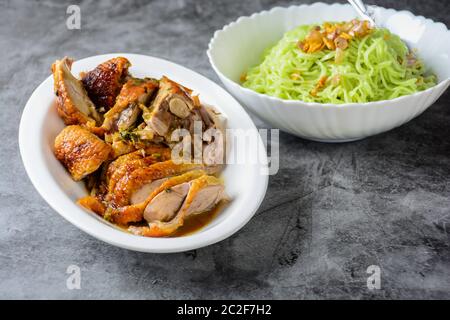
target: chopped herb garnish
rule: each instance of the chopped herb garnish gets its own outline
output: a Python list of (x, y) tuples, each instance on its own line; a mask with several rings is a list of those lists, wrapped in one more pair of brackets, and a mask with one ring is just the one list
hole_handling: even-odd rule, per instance
[(139, 136), (136, 133), (128, 131), (122, 131), (121, 130), (120, 135), (123, 140), (135, 142), (139, 140)]
[(110, 211), (109, 213), (108, 211), (104, 214), (103, 219), (109, 222), (113, 222), (112, 216)]

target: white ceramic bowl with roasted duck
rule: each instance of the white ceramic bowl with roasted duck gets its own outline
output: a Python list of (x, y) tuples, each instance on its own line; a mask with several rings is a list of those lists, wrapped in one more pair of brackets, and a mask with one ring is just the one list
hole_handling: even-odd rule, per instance
[(411, 48), (417, 50), (418, 55), (438, 78), (438, 84), (427, 90), (390, 100), (365, 103), (331, 104), (308, 103), (294, 100), (284, 100), (247, 89), (240, 84), (240, 76), (251, 67), (259, 63), (263, 51), (278, 42), (288, 30), (300, 25), (319, 24), (328, 21), (348, 21), (357, 17), (356, 12), (350, 5), (316, 3), (311, 5), (303, 5), (286, 8), (277, 7), (269, 11), (264, 11), (248, 17), (242, 17), (216, 32), (210, 42), (207, 53), (212, 66), (227, 89), (250, 111), (274, 127), (307, 139), (329, 142), (341, 142), (361, 139), (393, 129), (418, 116), (434, 103), (445, 91), (450, 84), (450, 32), (445, 25), (413, 14), (407, 11), (398, 11), (377, 7), (372, 7), (377, 24), (388, 29), (399, 36)]
[[(201, 121), (206, 121), (199, 109), (201, 103), (212, 107), (224, 118), (226, 129), (242, 129), (256, 132), (256, 128), (248, 115), (234, 98), (210, 80), (188, 69), (165, 60), (141, 55), (119, 53), (91, 57), (74, 62), (70, 71), (71, 61), (67, 59), (57, 61), (53, 66), (54, 79), (50, 76), (33, 93), (24, 110), (20, 125), (19, 140), (20, 150), (26, 170), (34, 186), (51, 207), (70, 222), (91, 235), (110, 244), (137, 251), (162, 253), (184, 251), (203, 247), (227, 238), (246, 224), (256, 211), (264, 197), (267, 186), (267, 159), (235, 163), (225, 163), (225, 167), (218, 177), (213, 177), (203, 164), (198, 168), (176, 164), (164, 158), (169, 150), (158, 146), (149, 154), (148, 145), (144, 148), (136, 145), (143, 137), (129, 139), (128, 135), (145, 132), (147, 136), (151, 133), (165, 141), (164, 131), (175, 122), (165, 123), (165, 117), (170, 115), (172, 121), (191, 120), (191, 114), (199, 115)], [(118, 202), (106, 208), (108, 193), (99, 198), (101, 184), (90, 187), (81, 180), (101, 179), (108, 176), (107, 191), (111, 182), (138, 185), (151, 170), (161, 179), (148, 193), (154, 193), (153, 198), (145, 203), (145, 219), (152, 228), (139, 225), (127, 225), (127, 230), (117, 224)], [(226, 196), (228, 203), (200, 228), (175, 236), (171, 233), (183, 224), (170, 224), (176, 218), (164, 219), (154, 215), (169, 212), (177, 217), (191, 213), (206, 212)], [(132, 63), (120, 88), (115, 91), (111, 75), (119, 68), (128, 68), (126, 60)], [(258, 139), (248, 147), (257, 150), (265, 150), (259, 135)], [(139, 127), (132, 127), (138, 116), (144, 118), (147, 111), (149, 117)], [(232, 144), (227, 144), (228, 157), (235, 157), (236, 147)], [(138, 196), (133, 196), (123, 203), (136, 210), (133, 198)], [(112, 193), (111, 204), (119, 198), (119, 193)], [(204, 205), (203, 200), (211, 198), (211, 191), (215, 199)], [(83, 82), (76, 78), (78, 73), (92, 71), (82, 74)], [(110, 81), (111, 87), (101, 87), (104, 83)], [(142, 199), (136, 201), (136, 206), (144, 203)], [(154, 182), (157, 176), (153, 176), (148, 182)], [(176, 198), (180, 191), (183, 199)], [(178, 178), (184, 184), (175, 183)], [(107, 66), (104, 61), (113, 61)], [(131, 150), (125, 150), (132, 146), (136, 148)], [(114, 60), (116, 56), (124, 59)]]

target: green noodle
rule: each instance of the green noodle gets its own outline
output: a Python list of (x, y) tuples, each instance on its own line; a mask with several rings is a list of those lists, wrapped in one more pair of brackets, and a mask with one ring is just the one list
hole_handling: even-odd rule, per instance
[[(425, 75), (425, 68), (423, 62), (417, 59), (411, 60), (409, 49), (399, 37), (391, 33), (386, 29), (377, 29), (364, 38), (356, 38), (351, 40), (349, 46), (344, 52), (344, 59), (339, 63), (335, 62), (336, 51), (324, 50), (313, 53), (304, 53), (297, 46), (298, 41), (305, 38), (313, 26), (301, 26), (286, 33), (279, 43), (265, 51), (262, 59), (262, 63), (250, 69), (245, 76), (243, 86), (260, 93), (288, 100), (299, 100), (308, 102), (342, 104), (343, 103), (360, 103), (392, 99), (402, 96), (425, 90), (435, 85), (437, 80), (434, 75)], [(326, 86), (314, 95), (310, 94), (319, 81), (326, 76)]]

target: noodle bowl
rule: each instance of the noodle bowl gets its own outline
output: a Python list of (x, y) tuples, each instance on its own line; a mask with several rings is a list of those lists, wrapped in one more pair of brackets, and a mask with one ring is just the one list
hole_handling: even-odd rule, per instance
[(304, 52), (298, 48), (299, 40), (305, 39), (311, 31), (317, 32), (316, 26), (308, 25), (298, 27), (286, 33), (280, 42), (273, 47), (266, 50), (260, 64), (250, 69), (243, 79), (243, 86), (260, 93), (288, 100), (299, 100), (308, 102), (342, 104), (343, 103), (361, 103), (392, 99), (422, 91), (436, 85), (436, 76), (426, 74), (423, 62), (415, 57), (401, 39), (386, 29), (376, 29), (361, 38), (355, 37), (342, 52), (341, 61), (337, 61), (339, 50), (330, 50), (326, 48), (312, 53)]
[[(398, 98), (375, 101), (378, 91), (371, 98), (367, 92), (366, 96), (374, 101), (345, 103), (339, 100), (335, 103), (311, 102), (316, 97), (309, 97), (310, 90), (317, 87), (317, 97), (321, 98), (324, 92), (333, 85), (333, 76), (326, 80), (323, 86), (319, 82), (315, 83), (319, 77), (313, 77), (314, 81), (304, 90), (310, 101), (277, 97), (257, 92), (242, 85), (241, 75), (256, 66), (262, 62), (261, 58), (267, 48), (272, 48), (290, 31), (301, 25), (321, 24), (327, 21), (350, 21), (356, 17), (355, 9), (347, 4), (332, 4), (316, 3), (309, 5), (302, 5), (285, 8), (279, 7), (237, 19), (216, 32), (210, 42), (207, 52), (211, 65), (224, 85), (247, 109), (271, 126), (307, 139), (330, 142), (343, 142), (356, 140), (391, 130), (417, 117), (429, 107), (443, 94), (450, 84), (450, 32), (445, 25), (420, 16), (415, 16), (410, 12), (370, 6), (377, 25), (400, 37), (410, 49), (425, 63), (418, 69), (425, 83), (430, 71), (436, 75), (436, 84), (430, 88), (410, 94), (406, 93), (402, 87), (399, 92), (391, 91), (387, 97), (393, 94), (401, 94)], [(352, 89), (347, 89), (348, 93), (356, 100), (360, 98), (361, 92), (356, 81), (351, 78)], [(292, 40), (292, 47), (297, 46), (297, 54), (302, 54), (298, 45), (299, 37)], [(385, 67), (384, 59), (373, 66), (376, 68)], [(345, 52), (360, 39), (352, 40)], [(400, 87), (393, 81), (389, 87), (394, 88)], [(417, 85), (422, 84), (419, 76), (418, 81)], [(345, 78), (348, 72), (342, 72)], [(328, 62), (334, 62), (331, 57)], [(402, 72), (394, 69), (395, 73)], [(394, 81), (398, 80), (389, 75)], [(369, 80), (375, 79), (370, 75)], [(308, 55), (313, 56), (320, 52)], [(385, 72), (382, 77), (387, 77)]]

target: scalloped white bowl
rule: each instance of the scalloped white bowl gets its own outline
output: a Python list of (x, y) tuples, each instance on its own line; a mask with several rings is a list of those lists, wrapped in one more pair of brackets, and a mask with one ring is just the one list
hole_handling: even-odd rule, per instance
[(250, 111), (272, 126), (306, 139), (327, 142), (343, 142), (357, 140), (393, 129), (417, 117), (436, 101), (450, 85), (450, 32), (445, 25), (422, 17), (418, 17), (407, 11), (397, 11), (374, 6), (372, 8), (377, 23), (398, 35), (412, 48), (418, 50), (418, 55), (424, 60), (427, 67), (438, 76), (439, 84), (425, 91), (391, 100), (367, 103), (335, 104), (323, 104), (284, 100), (255, 92), (240, 85), (239, 80), (241, 74), (258, 63), (264, 50), (278, 42), (285, 32), (299, 25), (348, 20), (358, 17), (351, 5), (315, 3), (311, 5), (303, 5), (286, 8), (277, 7), (269, 11), (264, 11), (248, 17), (242, 17), (216, 32), (210, 42), (207, 54), (213, 68), (227, 89)]
[[(28, 101), (22, 115), (19, 131), (19, 146), (24, 165), (30, 179), (37, 190), (50, 206), (71, 223), (91, 235), (110, 244), (135, 251), (163, 253), (186, 251), (206, 246), (227, 238), (244, 226), (252, 217), (264, 198), (268, 182), (267, 160), (262, 140), (252, 141), (246, 146), (251, 150), (249, 154), (259, 154), (260, 159), (251, 159), (244, 163), (228, 164), (222, 174), (227, 192), (232, 201), (212, 222), (194, 234), (173, 238), (149, 238), (138, 236), (125, 232), (76, 204), (77, 200), (88, 193), (82, 182), (74, 182), (65, 168), (58, 162), (53, 153), (53, 146), (55, 138), (64, 127), (64, 123), (58, 115), (54, 105), (53, 80), (51, 75), (36, 89)], [(225, 116), (228, 129), (257, 130), (249, 116), (235, 99), (218, 85), (195, 72), (166, 60), (135, 54), (118, 53), (91, 57), (75, 61), (72, 70), (75, 75), (82, 71), (92, 70), (100, 63), (117, 56), (127, 57), (132, 64), (131, 73), (138, 77), (154, 77), (159, 78), (164, 75), (189, 87), (199, 94), (202, 102), (215, 106)], [(231, 143), (227, 154), (231, 160), (236, 157), (237, 147)]]

